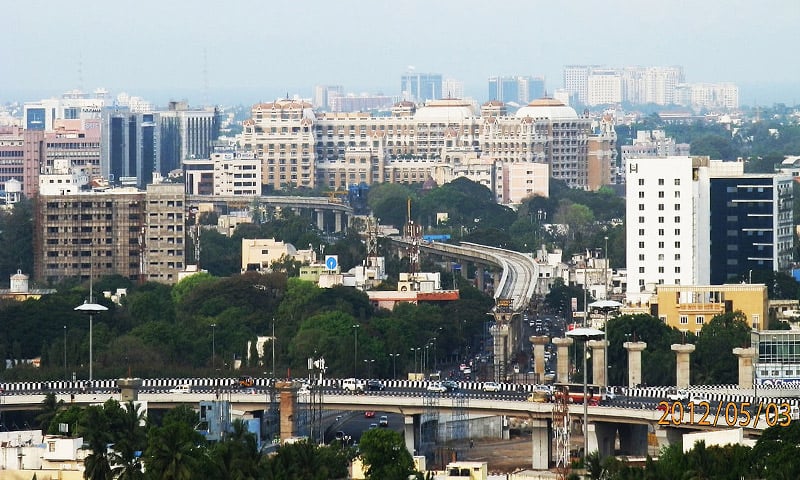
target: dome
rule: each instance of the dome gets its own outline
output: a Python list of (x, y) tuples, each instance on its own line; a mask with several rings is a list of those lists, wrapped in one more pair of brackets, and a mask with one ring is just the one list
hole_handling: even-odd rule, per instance
[(551, 98), (541, 98), (533, 101), (518, 110), (515, 114), (516, 118), (523, 118), (527, 117), (536, 118), (563, 119), (577, 119), (578, 116), (575, 110), (559, 101)]
[(459, 99), (444, 99), (442, 100), (435, 100), (429, 101), (422, 107), (417, 109), (413, 119), (422, 122), (442, 122), (446, 123), (453, 122), (460, 122), (467, 118), (476, 117), (471, 104)]

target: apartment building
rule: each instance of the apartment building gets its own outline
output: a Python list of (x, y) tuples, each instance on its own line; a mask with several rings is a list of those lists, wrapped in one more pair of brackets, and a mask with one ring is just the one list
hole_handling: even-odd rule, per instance
[(247, 196), (251, 197), (261, 195), (262, 163), (256, 157), (254, 152), (242, 152), (232, 146), (217, 146), (209, 159), (192, 159), (184, 160), (183, 165), (186, 193), (192, 195), (237, 196)]
[(12, 180), (20, 181), (21, 191), (25, 196), (31, 197), (36, 194), (38, 189), (40, 166), (44, 161), (45, 151), (45, 136), (42, 130), (29, 130), (18, 127), (0, 127), (0, 190), (7, 190), (6, 183)]
[(185, 196), (182, 185), (149, 185), (146, 192), (131, 188), (112, 189), (101, 192), (83, 192), (60, 195), (40, 195), (37, 199), (34, 220), (34, 276), (37, 281), (51, 284), (70, 277), (88, 281), (90, 276), (98, 277), (117, 274), (136, 281), (146, 279), (168, 283), (176, 283), (178, 272), (184, 269), (184, 224)]
[(636, 136), (631, 145), (623, 145), (620, 147), (621, 157), (619, 168), (613, 175), (614, 183), (623, 184), (627, 181), (625, 174), (628, 162), (632, 159), (639, 158), (664, 157), (671, 156), (686, 156), (690, 155), (690, 144), (677, 144), (673, 138), (667, 137), (664, 130), (647, 130), (645, 131), (637, 131)]
[(659, 285), (655, 297), (655, 305), (651, 305), (651, 312), (666, 324), (679, 330), (698, 334), (704, 325), (715, 316), (741, 310), (749, 326), (757, 330), (764, 328), (768, 312), (768, 304), (767, 287), (762, 284), (736, 284), (706, 285)]

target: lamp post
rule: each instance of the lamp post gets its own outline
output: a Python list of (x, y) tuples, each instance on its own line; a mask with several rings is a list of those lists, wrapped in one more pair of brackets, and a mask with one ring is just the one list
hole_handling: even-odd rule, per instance
[(588, 453), (588, 380), (587, 375), (588, 341), (603, 338), (605, 332), (592, 328), (577, 328), (565, 333), (565, 335), (574, 339), (582, 341), (584, 350), (583, 359), (583, 420), (584, 442), (584, 464)]
[(396, 360), (399, 355), (399, 353), (389, 353), (389, 355), (392, 359), (393, 369), (393, 380), (396, 380)]
[(604, 299), (608, 300), (608, 265), (609, 261), (608, 248), (608, 236), (604, 237), (605, 242), (604, 255), (605, 259), (604, 260)]
[(371, 375), (371, 368), (372, 364), (376, 361), (373, 359), (365, 359), (363, 360), (366, 366), (367, 370), (367, 377), (365, 378), (372, 378)]
[(357, 356), (358, 348), (358, 329), (360, 328), (360, 324), (353, 324), (352, 327), (354, 331), (354, 378), (358, 378), (357, 372), (358, 360), (358, 354)]
[[(209, 326), (212, 328), (212, 370), (215, 370), (215, 328), (217, 327), (217, 323), (213, 323)], [(274, 370), (274, 366), (273, 364), (273, 368)], [(274, 376), (274, 371), (273, 374)]]
[(88, 302), (87, 302), (73, 309), (75, 310), (89, 315), (89, 385), (92, 389), (93, 375), (93, 318), (94, 314), (109, 310), (108, 308), (102, 305), (93, 303), (93, 296), (90, 288), (90, 296)]
[(417, 361), (417, 354), (420, 350), (419, 346), (415, 348), (410, 348), (410, 349), (414, 354), (414, 363), (413, 365), (414, 369), (414, 373), (420, 373), (418, 372)]
[(65, 380), (68, 380), (67, 356), (67, 326), (65, 325), (63, 326), (64, 336), (64, 362)]

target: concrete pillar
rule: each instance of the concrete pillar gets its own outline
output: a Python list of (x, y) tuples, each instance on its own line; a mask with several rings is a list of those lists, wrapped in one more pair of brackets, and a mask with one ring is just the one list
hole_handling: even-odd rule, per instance
[(316, 221), (317, 227), (320, 231), (324, 232), (324, 211), (322, 210), (316, 209), (315, 211), (316, 217)]
[(335, 226), (333, 231), (337, 233), (342, 231), (342, 219), (343, 213), (338, 211), (334, 213)]
[(591, 349), (592, 361), (592, 384), (606, 387), (607, 383), (605, 376), (605, 369), (606, 365), (605, 361), (608, 342), (605, 340), (590, 340), (587, 345)]
[(496, 290), (502, 278), (502, 274), (497, 272), (493, 272), (492, 274), (493, 284), (493, 285)]
[(288, 439), (296, 436), (294, 428), (295, 423), (294, 419), (297, 389), (300, 388), (291, 381), (280, 381), (275, 384), (279, 398), (280, 422), (280, 438), (282, 442)]
[(688, 388), (690, 381), (690, 355), (695, 349), (695, 345), (691, 344), (671, 344), (671, 350), (675, 352), (677, 357), (676, 368), (676, 387), (683, 389)]
[(628, 388), (633, 388), (641, 384), (642, 384), (641, 353), (647, 346), (647, 342), (634, 341), (636, 342), (626, 342), (622, 345), (628, 352)]
[(404, 415), (404, 438), (406, 447), (409, 452), (412, 456), (416, 455), (415, 419), (418, 420), (419, 415)]
[(640, 456), (645, 457), (648, 453), (648, 425), (621, 423), (617, 425), (617, 430), (619, 434), (620, 444), (620, 455)]
[(130, 401), (138, 401), (138, 393), (143, 383), (142, 379), (136, 378), (122, 378), (117, 380), (117, 384), (120, 389), (120, 404)]
[(614, 446), (616, 435), (616, 424), (603, 422), (589, 422), (587, 430), (588, 440), (588, 453), (598, 451), (601, 459), (610, 456), (614, 454)]
[(506, 354), (509, 335), (509, 325), (500, 323), (496, 321), (495, 325), (489, 329), (493, 339), (494, 371), (492, 376), (494, 381), (501, 382), (506, 382), (506, 368), (507, 358)]
[(484, 290), (484, 269), (481, 265), (476, 268), (475, 280), (476, 278), (476, 286), (482, 293)]
[(753, 376), (754, 372), (753, 367), (753, 360), (755, 356), (755, 349), (751, 347), (752, 348), (734, 348), (732, 353), (738, 357), (738, 367), (739, 389), (749, 389), (753, 388)]
[(544, 383), (545, 367), (545, 360), (544, 355), (545, 351), (545, 347), (549, 341), (549, 337), (545, 336), (532, 336), (528, 339), (533, 345), (533, 357), (534, 363), (533, 368), (535, 380), (536, 383)]
[(556, 383), (569, 383), (569, 347), (573, 344), (574, 340), (570, 337), (563, 338), (553, 338), (552, 342), (557, 346), (557, 354)]
[(678, 442), (682, 442), (682, 435), (685, 430), (671, 427), (656, 427), (655, 431), (655, 435), (657, 443), (657, 448), (659, 452), (664, 448)]
[(552, 439), (550, 424), (548, 420), (544, 419), (529, 419), (531, 427), (532, 459), (532, 470), (548, 470), (550, 466), (550, 462), (552, 457)]
[(468, 272), (469, 268), (468, 267), (468, 263), (463, 259), (461, 260), (460, 261), (461, 267), (460, 272), (461, 270), (461, 277), (465, 279), (468, 279)]

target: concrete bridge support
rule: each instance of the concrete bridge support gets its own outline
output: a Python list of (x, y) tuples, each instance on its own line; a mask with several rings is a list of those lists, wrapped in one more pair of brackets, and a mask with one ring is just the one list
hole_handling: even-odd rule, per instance
[(510, 334), (510, 326), (505, 323), (501, 323), (496, 321), (495, 325), (489, 329), (493, 340), (494, 368), (493, 377), (494, 381), (502, 382), (506, 382), (506, 366), (507, 360), (508, 342)]
[(316, 223), (317, 227), (320, 231), (324, 232), (324, 211), (320, 209), (315, 209), (314, 211), (316, 215)]
[(642, 383), (641, 353), (647, 346), (646, 342), (634, 341), (636, 342), (626, 342), (622, 345), (628, 352), (628, 387), (633, 388)]
[(404, 437), (406, 448), (412, 456), (416, 455), (418, 444), (417, 440), (418, 438), (416, 432), (419, 432), (419, 425), (420, 415), (404, 415)]
[(590, 422), (587, 429), (588, 441), (588, 454), (598, 450), (601, 459), (614, 454), (614, 446), (616, 438), (617, 424), (602, 422)]
[(592, 383), (601, 386), (606, 386), (607, 382), (605, 376), (606, 359), (606, 354), (608, 343), (606, 340), (589, 340), (588, 345), (591, 350), (592, 358)]
[(532, 419), (530, 422), (531, 426), (532, 446), (532, 470), (545, 470), (549, 469), (552, 456), (552, 429), (549, 421), (544, 419)]
[(484, 267), (480, 266), (479, 265), (476, 269), (475, 279), (476, 281), (476, 286), (482, 293), (484, 290), (484, 271), (485, 273)]
[(753, 388), (753, 376), (754, 372), (753, 367), (753, 359), (756, 353), (754, 348), (734, 348), (732, 353), (738, 357), (738, 373), (739, 389), (748, 389)]
[(556, 370), (556, 381), (559, 383), (569, 383), (569, 348), (574, 342), (573, 338), (569, 337), (563, 338), (553, 338), (552, 342), (556, 345), (557, 349)]
[(632, 456), (646, 456), (648, 452), (648, 426), (639, 424), (617, 424), (620, 444), (620, 454)]
[(342, 222), (343, 216), (342, 212), (335, 212), (334, 215), (334, 222), (335, 220), (334, 232), (338, 233), (342, 231)]
[(676, 368), (676, 387), (683, 389), (688, 388), (690, 381), (690, 355), (695, 349), (695, 345), (691, 344), (671, 344), (671, 350), (675, 352), (677, 357)]
[(549, 337), (545, 336), (532, 336), (528, 339), (533, 345), (533, 357), (534, 363), (533, 367), (534, 375), (534, 381), (537, 383), (544, 383), (545, 367), (545, 360), (544, 355), (545, 351), (545, 347), (549, 341)]
[(278, 392), (280, 413), (280, 439), (284, 441), (295, 436), (295, 423), (294, 418), (296, 402), (296, 396), (299, 386), (291, 381), (278, 381), (275, 386)]
[(659, 451), (663, 448), (682, 441), (682, 432), (679, 428), (663, 427), (656, 427), (655, 434), (658, 446)]

